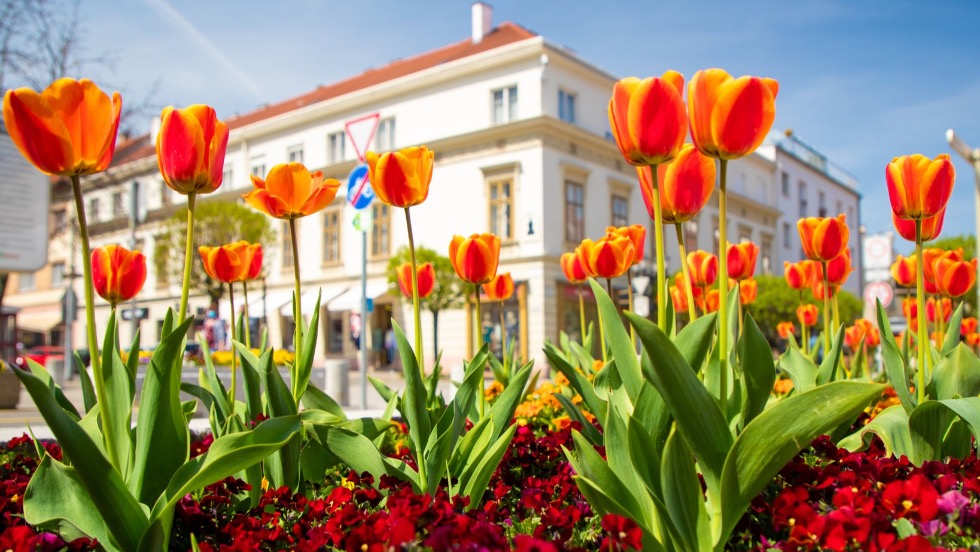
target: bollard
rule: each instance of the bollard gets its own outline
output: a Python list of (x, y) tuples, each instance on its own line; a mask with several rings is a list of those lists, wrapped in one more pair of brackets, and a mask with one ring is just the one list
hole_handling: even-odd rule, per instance
[(350, 393), (349, 384), (349, 378), (350, 364), (348, 360), (344, 359), (327, 359), (325, 362), (325, 378), (323, 390), (340, 405), (350, 405), (349, 397)]

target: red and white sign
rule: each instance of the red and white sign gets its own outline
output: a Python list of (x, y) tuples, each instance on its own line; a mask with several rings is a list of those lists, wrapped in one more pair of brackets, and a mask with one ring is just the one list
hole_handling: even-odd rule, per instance
[(358, 157), (359, 161), (363, 162), (373, 140), (379, 124), (380, 118), (380, 113), (374, 113), (369, 115), (352, 120), (345, 123), (345, 131)]
[(887, 308), (891, 303), (894, 297), (894, 292), (890, 283), (878, 281), (870, 283), (865, 287), (864, 294), (864, 298), (866, 303), (873, 305), (879, 300), (883, 308)]

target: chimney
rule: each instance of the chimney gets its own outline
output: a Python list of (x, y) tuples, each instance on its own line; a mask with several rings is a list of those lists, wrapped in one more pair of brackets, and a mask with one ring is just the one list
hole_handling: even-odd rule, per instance
[(161, 116), (156, 116), (151, 119), (150, 134), (149, 138), (152, 145), (156, 143), (157, 136), (160, 130), (161, 124)]
[(485, 36), (490, 32), (492, 24), (492, 6), (483, 2), (476, 2), (472, 4), (472, 16), (471, 20), (472, 36), (472, 42), (475, 44), (480, 43)]

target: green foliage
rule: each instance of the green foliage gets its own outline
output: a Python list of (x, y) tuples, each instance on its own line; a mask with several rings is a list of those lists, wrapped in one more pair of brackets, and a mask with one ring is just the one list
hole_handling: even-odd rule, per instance
[[(242, 240), (252, 243), (261, 243), (267, 260), (270, 252), (277, 245), (277, 233), (267, 215), (233, 201), (209, 201), (201, 199), (197, 204), (195, 210), (193, 267), (190, 286), (192, 290), (207, 295), (215, 302), (219, 301), (227, 290), (227, 284), (210, 279), (204, 270), (195, 245), (219, 246)], [(163, 223), (162, 233), (158, 235), (154, 248), (153, 263), (156, 274), (174, 286), (181, 286), (183, 279), (183, 258), (185, 247), (187, 220), (187, 208), (183, 207)]]
[[(758, 284), (757, 300), (747, 309), (758, 324), (759, 328), (770, 344), (781, 343), (777, 330), (778, 322), (791, 321), (799, 328), (795, 310), (800, 305), (800, 293), (790, 287), (782, 276), (768, 275), (759, 275), (754, 278)], [(854, 320), (861, 317), (863, 306), (860, 299), (850, 292), (843, 290), (838, 295), (841, 323), (846, 326), (853, 324)], [(822, 316), (823, 302), (815, 299), (810, 290), (804, 290), (803, 295), (804, 302), (816, 305)]]

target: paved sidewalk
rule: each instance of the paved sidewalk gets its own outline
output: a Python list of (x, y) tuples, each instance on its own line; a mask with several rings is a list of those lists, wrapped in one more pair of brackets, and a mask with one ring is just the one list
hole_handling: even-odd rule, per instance
[[(20, 399), (16, 409), (0, 409), (0, 442), (4, 442), (28, 432), (28, 425), (38, 438), (46, 439), (53, 437), (27, 391), (21, 388)], [(343, 405), (349, 418), (372, 417), (380, 416), (387, 405), (369, 383), (367, 387), (367, 408), (362, 408), (361, 396), (360, 373), (352, 370), (349, 374), (349, 386), (348, 399)], [(370, 370), (368, 374), (383, 381), (391, 388), (400, 390), (404, 389), (405, 383), (401, 371), (379, 370)], [(83, 395), (77, 376), (62, 386), (66, 397), (81, 412), (83, 403)], [(204, 431), (209, 428), (207, 419), (198, 415), (191, 422), (191, 430), (196, 431)], [(448, 399), (452, 394), (453, 387), (448, 380), (444, 379), (439, 383), (439, 388)], [(193, 398), (185, 395), (184, 400)], [(311, 380), (312, 385), (317, 380)]]

